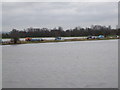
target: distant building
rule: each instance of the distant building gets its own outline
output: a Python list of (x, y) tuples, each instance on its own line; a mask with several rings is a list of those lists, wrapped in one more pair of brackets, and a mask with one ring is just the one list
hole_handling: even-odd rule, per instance
[(116, 25), (116, 29), (119, 29), (120, 27), (120, 25)]
[(111, 29), (111, 26), (109, 24), (108, 29)]
[(96, 30), (107, 29), (111, 29), (111, 28), (110, 24), (108, 27), (99, 25), (91, 25), (91, 29)]

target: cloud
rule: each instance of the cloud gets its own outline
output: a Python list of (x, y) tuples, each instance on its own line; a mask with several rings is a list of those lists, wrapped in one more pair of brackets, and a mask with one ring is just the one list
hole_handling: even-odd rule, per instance
[(61, 26), (66, 29), (68, 28), (72, 28), (76, 26), (80, 26), (82, 27), (89, 26), (93, 24), (110, 25), (115, 28), (117, 24), (117, 16), (118, 14), (117, 9), (118, 7), (116, 2), (76, 2), (78, 3), (72, 2), (33, 2), (11, 2), (7, 2), (3, 3), (3, 31), (9, 31), (13, 28), (22, 29), (29, 27), (40, 27), (55, 28), (53, 27)]
[(2, 3), (0, 3), (0, 33), (2, 30)]
[(4, 0), (1, 2), (118, 2), (120, 0)]

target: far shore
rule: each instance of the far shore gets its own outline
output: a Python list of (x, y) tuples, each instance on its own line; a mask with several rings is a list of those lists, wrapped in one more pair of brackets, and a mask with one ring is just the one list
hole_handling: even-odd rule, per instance
[[(29, 37), (32, 38), (56, 38), (54, 37)], [(88, 37), (86, 36), (75, 36), (76, 37)], [(10, 38), (0, 38), (3, 39), (12, 39)], [(22, 37), (19, 39), (24, 39), (26, 37)], [(65, 38), (64, 36), (63, 38)], [(66, 37), (67, 37), (67, 36), (66, 35)], [(69, 37), (69, 36), (68, 35), (68, 37)], [(74, 36), (73, 36), (73, 37), (74, 37)]]
[(45, 43), (58, 42), (64, 42), (77, 41), (87, 41), (100, 40), (106, 40), (119, 39), (117, 38), (105, 38), (101, 39), (72, 39), (58, 40), (51, 40), (37, 41), (19, 41), (17, 42), (19, 43), (15, 44), (14, 43), (9, 41), (9, 42), (0, 43), (3, 45), (13, 45), (21, 44), (25, 44), (38, 43)]

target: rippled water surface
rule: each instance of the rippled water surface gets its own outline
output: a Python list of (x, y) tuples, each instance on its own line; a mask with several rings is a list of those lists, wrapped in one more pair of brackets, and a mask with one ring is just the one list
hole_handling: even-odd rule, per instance
[(99, 41), (83, 41), (69, 42), (49, 43), (32, 44), (14, 45), (5, 45), (2, 47), (3, 51), (3, 88), (117, 88), (118, 86), (118, 41), (116, 40), (103, 40)]

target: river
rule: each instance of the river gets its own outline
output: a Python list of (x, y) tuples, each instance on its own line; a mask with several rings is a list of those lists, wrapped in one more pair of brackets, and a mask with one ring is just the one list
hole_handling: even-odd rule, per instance
[(10, 45), (6, 45), (2, 46), (2, 50), (3, 56), (2, 54), (3, 65), (2, 69), (3, 69), (2, 73), (2, 77), (3, 81), (2, 82), (3, 88), (117, 88), (118, 86), (118, 40), (96, 40), (92, 41), (86, 41), (66, 42), (48, 43), (30, 44)]

